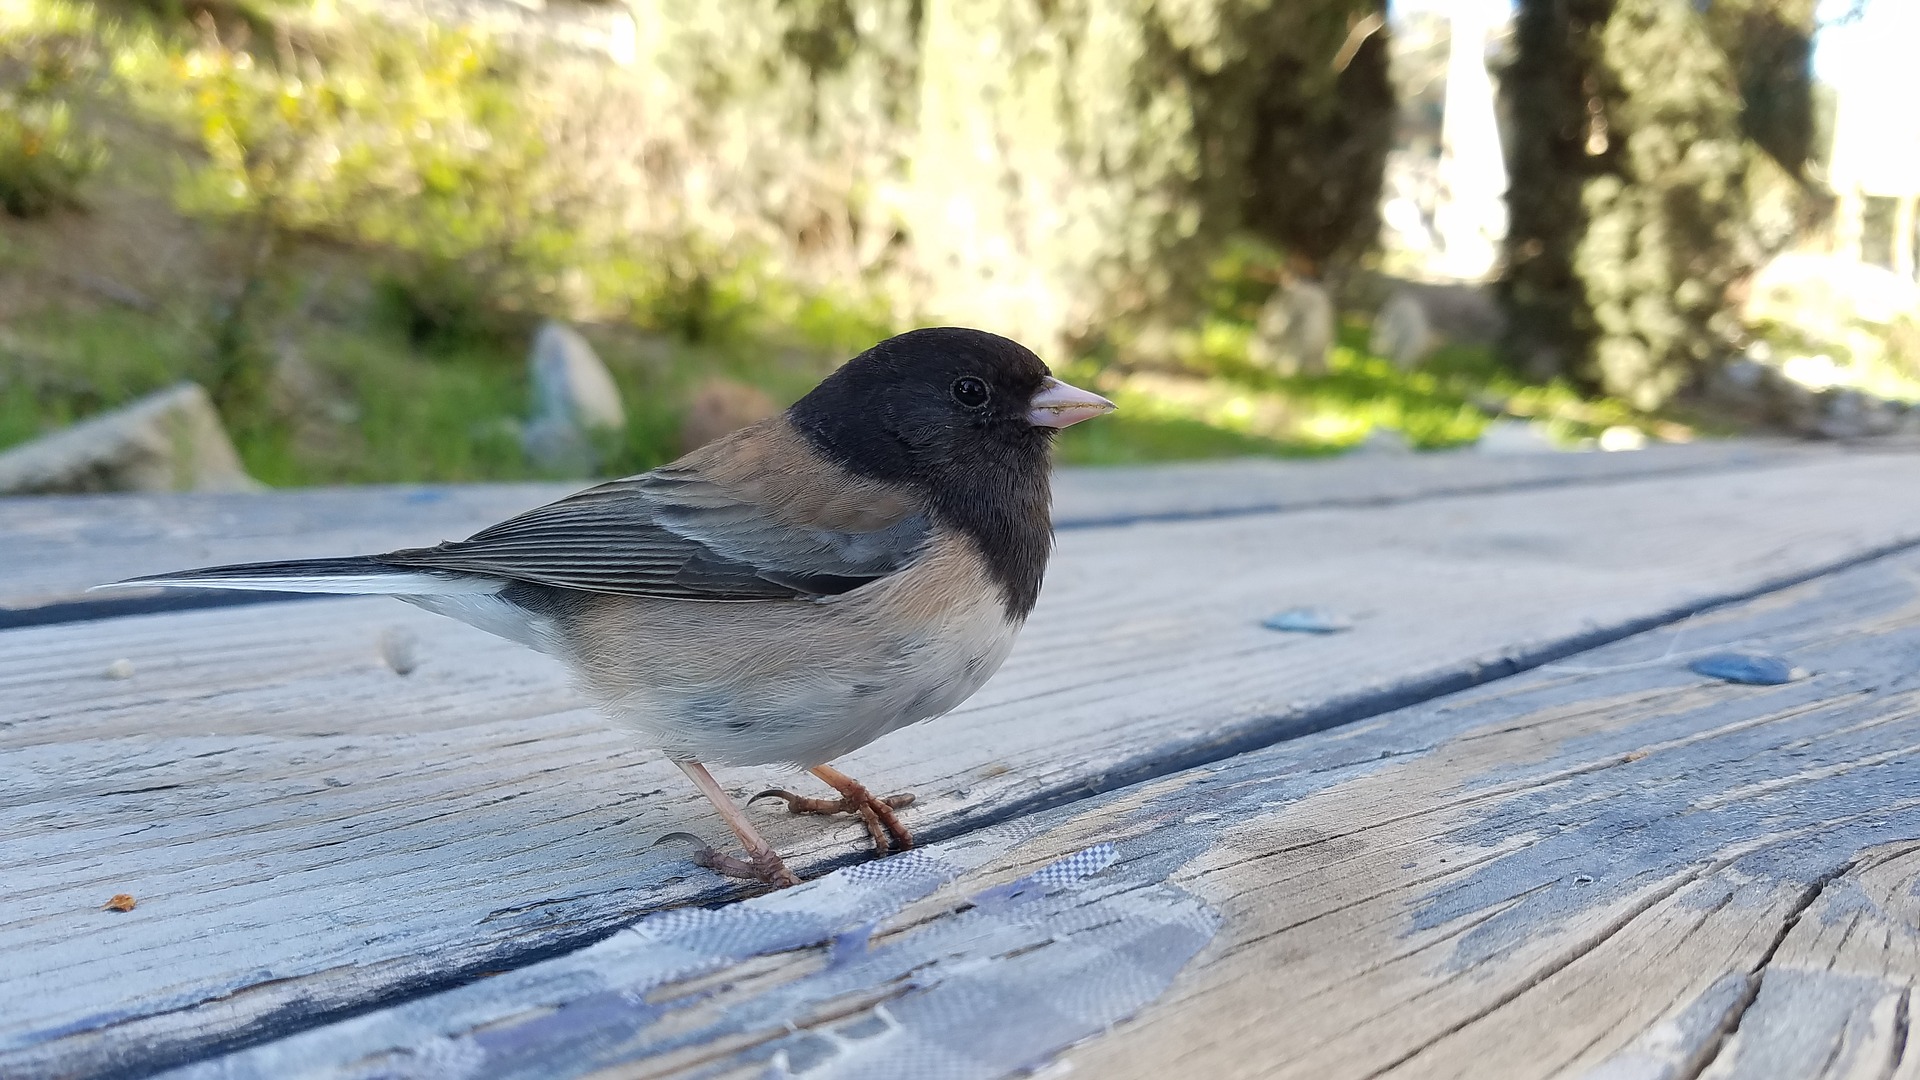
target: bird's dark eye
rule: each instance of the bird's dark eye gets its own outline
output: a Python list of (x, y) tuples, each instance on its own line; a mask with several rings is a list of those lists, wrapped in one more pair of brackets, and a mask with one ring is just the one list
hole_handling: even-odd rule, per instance
[(951, 392), (954, 399), (963, 406), (969, 408), (977, 408), (986, 404), (991, 396), (990, 389), (983, 379), (971, 376), (965, 376), (956, 380), (952, 385)]

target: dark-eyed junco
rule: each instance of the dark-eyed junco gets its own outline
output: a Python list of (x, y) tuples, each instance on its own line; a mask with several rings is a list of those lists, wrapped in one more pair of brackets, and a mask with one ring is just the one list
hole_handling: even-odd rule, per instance
[(557, 656), (605, 712), (665, 751), (709, 798), (746, 848), (746, 859), (702, 851), (701, 862), (724, 873), (786, 885), (797, 880), (701, 764), (799, 764), (838, 791), (836, 800), (776, 791), (794, 813), (858, 813), (881, 854), (912, 845), (896, 813), (912, 796), (880, 798), (826, 763), (897, 728), (946, 713), (974, 693), (1000, 666), (1036, 600), (1051, 548), (1049, 450), (1054, 431), (1112, 410), (1112, 402), (1054, 379), (1036, 355), (1011, 340), (977, 330), (933, 327), (895, 336), (848, 362), (783, 414), (736, 432), (654, 471), (600, 485), (483, 530), (467, 540), (370, 556), (239, 565), (138, 578), (115, 584), (387, 594)]

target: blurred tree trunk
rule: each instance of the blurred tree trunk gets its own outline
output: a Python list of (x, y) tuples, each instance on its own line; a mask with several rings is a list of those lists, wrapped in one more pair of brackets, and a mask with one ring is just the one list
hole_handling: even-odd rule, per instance
[(912, 172), (914, 245), (933, 284), (932, 308), (970, 320), (1019, 326), (1048, 344), (1066, 344), (1186, 318), (1206, 274), (1205, 266), (1231, 237), (1251, 234), (1279, 248), (1310, 276), (1343, 269), (1375, 242), (1380, 184), (1393, 116), (1382, 0), (1214, 0), (1176, 5), (1122, 0), (928, 0), (923, 33), (921, 107)]
[[(1318, 32), (1308, 40), (1283, 36), (1266, 71), (1250, 73), (1258, 80), (1252, 113), (1245, 222), (1250, 231), (1280, 248), (1314, 276), (1340, 278), (1378, 241), (1378, 212), (1386, 158), (1392, 139), (1396, 105), (1388, 69), (1389, 43), (1385, 0), (1323, 4)], [(1230, 123), (1241, 123), (1229, 102), (1211, 114)], [(1324, 50), (1336, 37), (1341, 38), (1330, 59)]]
[[(635, 5), (643, 36), (637, 70), (664, 72), (655, 102), (691, 92), (671, 168), (652, 169), (667, 212), (743, 236), (771, 235), (788, 265), (809, 269), (826, 283), (860, 274), (887, 283), (903, 316), (976, 323), (1054, 350), (1185, 317), (1206, 280), (1206, 266), (1230, 239), (1251, 234), (1279, 247), (1310, 273), (1338, 272), (1374, 243), (1380, 181), (1394, 113), (1386, 66), (1385, 0), (949, 0), (733, 0), (697, 5), (645, 0)], [(674, 195), (671, 185), (694, 175), (720, 186)], [(653, 109), (653, 132), (666, 134), (663, 110)]]
[(1660, 406), (1727, 354), (1741, 333), (1734, 304), (1738, 283), (1793, 236), (1804, 203), (1801, 176), (1812, 140), (1808, 60), (1813, 0), (1720, 0), (1705, 7), (1676, 0), (1522, 0), (1517, 21), (1516, 58), (1502, 80), (1515, 125), (1510, 145), (1508, 268), (1500, 290), (1511, 320), (1505, 348), (1514, 365), (1536, 377), (1565, 376), (1648, 409)]

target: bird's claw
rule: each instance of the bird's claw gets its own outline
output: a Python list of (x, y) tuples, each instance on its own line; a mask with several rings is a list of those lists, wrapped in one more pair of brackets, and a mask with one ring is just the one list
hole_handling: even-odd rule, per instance
[(786, 802), (789, 813), (799, 815), (813, 814), (828, 815), (851, 811), (851, 807), (842, 799), (826, 799), (806, 797), (783, 789), (767, 789), (753, 796), (748, 800), (748, 805), (766, 798), (778, 798)]
[(797, 885), (801, 882), (786, 866), (777, 853), (770, 848), (755, 852), (749, 851), (746, 858), (721, 853), (696, 835), (685, 832), (673, 832), (661, 836), (654, 843), (654, 847), (669, 841), (691, 843), (694, 848), (691, 857), (695, 864), (733, 878), (757, 881), (783, 888)]
[[(805, 815), (827, 815), (857, 812), (857, 807), (846, 798), (825, 799), (802, 796), (783, 789), (768, 789), (757, 794), (748, 800), (749, 804), (764, 798), (779, 798), (786, 801), (790, 813)], [(870, 797), (873, 802), (882, 803), (893, 809), (902, 809), (912, 806), (918, 798), (910, 792), (881, 797), (877, 796)]]
[(670, 842), (681, 843), (687, 843), (699, 847), (707, 846), (705, 841), (697, 835), (683, 831), (676, 831), (663, 834), (654, 841), (651, 847), (656, 847)]
[(763, 798), (778, 798), (786, 802), (789, 813), (799, 815), (830, 815), (846, 813), (857, 815), (867, 827), (877, 854), (884, 856), (893, 852), (909, 850), (913, 845), (912, 834), (893, 811), (913, 805), (917, 798), (912, 793), (905, 793), (882, 797), (871, 795), (862, 788), (848, 795), (829, 799), (807, 797), (782, 789), (768, 789), (757, 794), (748, 800), (749, 805)]

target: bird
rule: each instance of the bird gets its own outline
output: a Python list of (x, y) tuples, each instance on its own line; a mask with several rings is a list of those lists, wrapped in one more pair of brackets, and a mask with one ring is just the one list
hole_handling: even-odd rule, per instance
[(696, 838), (695, 862), (722, 874), (785, 888), (799, 881), (706, 767), (791, 764), (811, 772), (838, 796), (815, 799), (777, 788), (753, 797), (782, 799), (793, 814), (856, 814), (880, 856), (912, 847), (912, 834), (898, 815), (912, 795), (877, 796), (830, 763), (891, 731), (947, 713), (976, 692), (1001, 667), (1037, 600), (1053, 545), (1050, 481), (1053, 437), (1060, 429), (1114, 410), (1112, 401), (1056, 378), (1038, 355), (1009, 338), (973, 328), (928, 327), (890, 337), (841, 365), (791, 407), (651, 471), (603, 483), (483, 529), (465, 540), (362, 556), (228, 565), (127, 579), (103, 587), (179, 587), (388, 595), (556, 657), (599, 710), (671, 759), (713, 805), (745, 853), (726, 855)]

